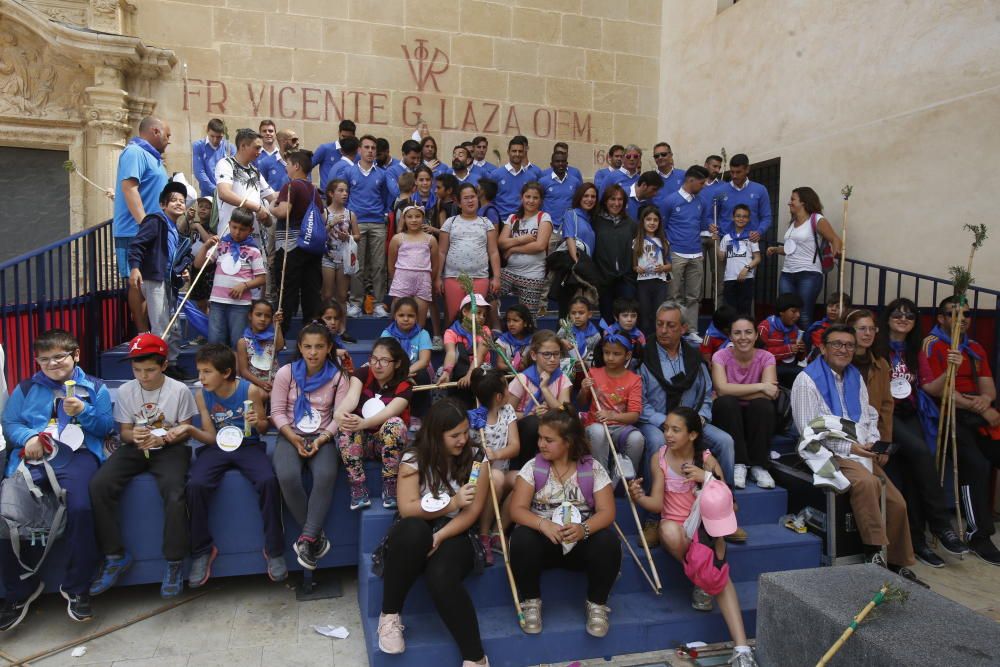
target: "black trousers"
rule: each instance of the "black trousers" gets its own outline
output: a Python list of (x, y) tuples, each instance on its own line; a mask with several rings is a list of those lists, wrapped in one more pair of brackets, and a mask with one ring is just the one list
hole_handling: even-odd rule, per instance
[(723, 286), (723, 298), (726, 304), (733, 306), (739, 313), (748, 315), (753, 317), (751, 310), (754, 294), (754, 290), (755, 278), (748, 278), (742, 282), (736, 280), (724, 281)]
[(538, 430), (539, 420), (537, 416), (531, 414), (516, 421), (519, 436), (520, 448), (518, 456), (511, 460), (510, 467), (511, 470), (518, 470), (528, 461), (532, 460), (538, 453)]
[[(284, 278), (284, 291), (282, 299), (283, 320), (281, 325), (283, 334), (287, 335), (292, 320), (301, 305), (304, 320), (308, 321), (320, 315), (322, 278), (321, 256), (308, 253), (295, 246), (289, 253)], [(284, 261), (284, 249), (278, 249), (274, 256), (274, 270), (277, 282), (281, 280), (281, 272)], [(280, 284), (276, 291), (280, 291)]]
[(438, 612), (459, 648), (463, 660), (480, 661), (484, 656), (475, 608), (467, 591), (460, 583), (474, 568), (473, 546), (467, 535), (462, 534), (444, 541), (431, 556), (426, 556), (432, 547), (433, 534), (430, 522), (414, 517), (401, 519), (393, 525), (389, 532), (384, 565), (384, 586), (382, 614), (399, 614), (410, 589), (422, 572), (425, 576), (425, 582)]
[(775, 430), (776, 414), (774, 401), (764, 398), (754, 399), (742, 406), (739, 399), (732, 396), (720, 396), (713, 401), (712, 424), (728, 433), (734, 439), (734, 462), (746, 465), (768, 467), (770, 463), (770, 445)]
[(558, 567), (587, 573), (588, 583), (587, 600), (593, 603), (605, 605), (621, 567), (621, 545), (616, 535), (610, 530), (599, 530), (592, 534), (588, 540), (578, 542), (570, 552), (564, 555), (560, 544), (554, 544), (543, 534), (529, 527), (518, 525), (514, 530), (510, 539), (510, 560), (519, 595), (522, 600), (541, 598), (540, 579), (543, 570)]
[(929, 526), (932, 533), (937, 534), (952, 527), (953, 509), (949, 508), (944, 492), (940, 484), (934, 456), (923, 438), (919, 413), (902, 414), (897, 410), (893, 416), (893, 440), (898, 448), (890, 458), (886, 472), (898, 472), (902, 482), (901, 492), (906, 500), (911, 539), (915, 548), (925, 544), (925, 524)]
[(980, 415), (969, 411), (958, 409), (956, 413), (959, 472), (959, 483), (961, 487), (961, 504), (966, 516), (968, 535), (978, 537), (988, 537), (994, 534), (995, 530), (990, 503), (990, 481), (993, 468), (1000, 467), (1000, 443), (979, 432), (979, 428), (987, 424)]
[(779, 360), (776, 364), (776, 372), (779, 385), (790, 390), (797, 375), (804, 369), (796, 363), (784, 363)]
[[(655, 337), (655, 320), (656, 312), (660, 305), (669, 298), (669, 283), (658, 279), (637, 281), (637, 293), (636, 297), (639, 303), (639, 328), (645, 335), (648, 341), (653, 341)], [(614, 322), (608, 321), (608, 325)]]
[(168, 445), (159, 450), (150, 451), (148, 460), (142, 450), (130, 444), (123, 444), (107, 460), (90, 480), (89, 489), (99, 547), (104, 555), (122, 554), (125, 550), (121, 535), (119, 516), (119, 501), (125, 485), (136, 476), (147, 471), (153, 475), (163, 501), (164, 518), (163, 535), (163, 557), (169, 561), (181, 561), (188, 555), (190, 543), (185, 484), (191, 456), (191, 449), (184, 444)]

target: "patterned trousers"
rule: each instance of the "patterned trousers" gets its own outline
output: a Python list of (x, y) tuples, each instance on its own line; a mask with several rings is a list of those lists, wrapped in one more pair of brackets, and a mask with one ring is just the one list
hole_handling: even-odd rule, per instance
[(363, 464), (364, 460), (382, 460), (382, 482), (383, 496), (395, 498), (400, 454), (405, 445), (408, 432), (407, 426), (399, 416), (388, 419), (376, 432), (361, 431), (352, 433), (341, 432), (338, 437), (338, 445), (351, 487), (352, 498), (363, 494), (366, 478)]

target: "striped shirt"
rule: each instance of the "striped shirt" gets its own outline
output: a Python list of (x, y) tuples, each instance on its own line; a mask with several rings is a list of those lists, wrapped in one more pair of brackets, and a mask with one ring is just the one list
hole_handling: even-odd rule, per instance
[(258, 248), (245, 245), (240, 252), (240, 269), (235, 275), (228, 275), (223, 269), (224, 260), (229, 253), (231, 243), (227, 241), (220, 241), (216, 259), (216, 265), (210, 301), (223, 304), (248, 305), (252, 302), (252, 290), (248, 289), (243, 292), (240, 299), (234, 299), (229, 296), (230, 290), (238, 284), (247, 282), (260, 275), (264, 275), (266, 271), (261, 253)]

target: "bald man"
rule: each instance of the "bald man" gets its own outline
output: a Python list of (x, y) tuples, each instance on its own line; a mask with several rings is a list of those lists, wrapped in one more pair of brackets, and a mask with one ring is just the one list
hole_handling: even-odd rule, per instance
[[(171, 134), (170, 126), (158, 118), (148, 115), (140, 121), (138, 136), (131, 139), (119, 157), (115, 187), (113, 231), (119, 275), (124, 279), (128, 278), (128, 249), (142, 221), (147, 215), (160, 212), (159, 197), (169, 178), (161, 157), (170, 142)], [(143, 296), (139, 288), (128, 286), (128, 304), (138, 331), (149, 331), (149, 325)]]
[(290, 151), (299, 149), (299, 138), (293, 130), (283, 129), (276, 132), (276, 140), (279, 150), (273, 156), (266, 156), (262, 154), (258, 161), (258, 167), (268, 184), (277, 192), (288, 182), (287, 171), (287, 157)]

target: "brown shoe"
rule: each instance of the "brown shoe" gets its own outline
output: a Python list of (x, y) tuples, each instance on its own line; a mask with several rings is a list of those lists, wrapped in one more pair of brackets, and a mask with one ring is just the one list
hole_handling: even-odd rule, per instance
[(724, 537), (727, 542), (736, 543), (743, 543), (748, 540), (748, 536), (746, 532), (743, 528), (738, 528), (735, 532), (730, 535)]

